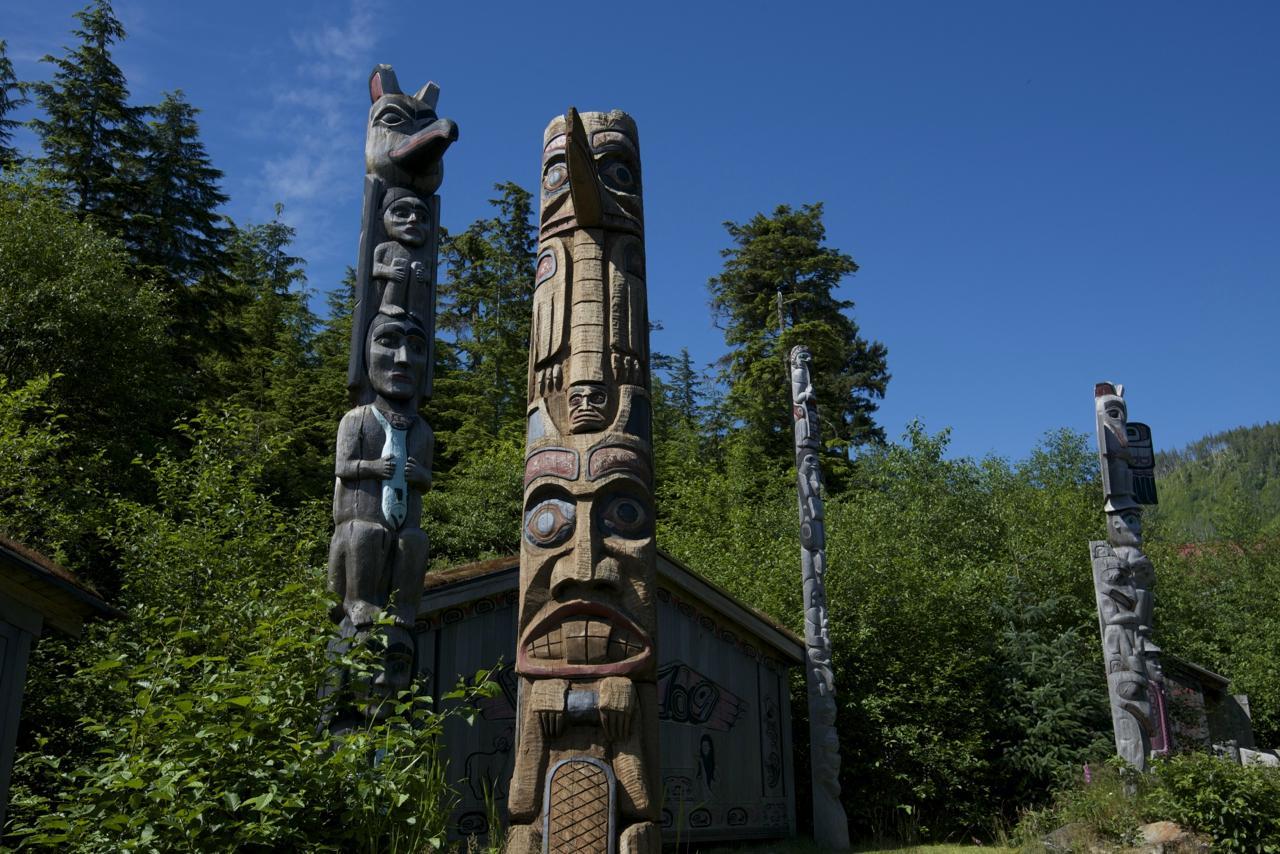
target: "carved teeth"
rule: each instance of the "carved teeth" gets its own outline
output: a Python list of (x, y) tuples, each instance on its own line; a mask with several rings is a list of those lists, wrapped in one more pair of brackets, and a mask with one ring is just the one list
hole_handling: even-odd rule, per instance
[(642, 653), (645, 647), (625, 629), (615, 629), (609, 622), (596, 618), (568, 619), (561, 625), (534, 639), (529, 644), (529, 651), (532, 657), (544, 660), (563, 660), (571, 664), (602, 664), (622, 661)]

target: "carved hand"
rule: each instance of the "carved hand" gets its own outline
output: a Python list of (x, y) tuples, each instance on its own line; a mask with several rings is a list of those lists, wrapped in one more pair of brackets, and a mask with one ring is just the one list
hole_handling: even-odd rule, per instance
[(380, 480), (392, 478), (395, 473), (396, 463), (394, 457), (389, 455), (373, 462), (369, 463), (370, 473), (374, 478)]
[(626, 739), (629, 735), (633, 714), (638, 702), (634, 686), (631, 680), (621, 677), (605, 677), (598, 686), (598, 706), (602, 728), (610, 739), (614, 741)]
[(392, 264), (392, 277), (395, 282), (403, 284), (408, 281), (410, 268), (409, 261), (404, 258), (396, 258)]
[(412, 457), (408, 457), (406, 463), (405, 474), (407, 483), (422, 490), (429, 488), (431, 484), (431, 472), (419, 463)]
[(425, 266), (422, 262), (416, 261), (410, 264), (415, 280), (420, 283), (425, 282), (427, 278), (427, 274)]
[(570, 689), (568, 681), (563, 679), (546, 679), (533, 682), (529, 695), (529, 711), (536, 715), (543, 734), (548, 737), (556, 737), (563, 731), (566, 715), (564, 708), (566, 692)]

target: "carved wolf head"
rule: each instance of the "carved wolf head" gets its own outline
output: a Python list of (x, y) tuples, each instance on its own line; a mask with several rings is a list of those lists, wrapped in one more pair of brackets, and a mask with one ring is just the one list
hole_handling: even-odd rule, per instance
[(434, 193), (443, 180), (442, 157), (449, 145), (458, 139), (458, 129), (454, 121), (439, 118), (435, 112), (439, 91), (435, 83), (429, 82), (413, 95), (406, 95), (401, 90), (391, 65), (377, 65), (371, 74), (369, 84), (371, 101), (365, 151), (367, 171), (381, 178), (390, 186), (409, 187), (425, 196)]

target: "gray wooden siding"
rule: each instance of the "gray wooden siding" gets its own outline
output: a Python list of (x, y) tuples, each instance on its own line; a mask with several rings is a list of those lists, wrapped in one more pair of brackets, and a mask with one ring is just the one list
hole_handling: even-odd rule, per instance
[[(670, 842), (679, 841), (786, 837), (795, 830), (787, 669), (776, 652), (758, 638), (678, 589), (665, 585), (659, 589), (658, 688), (662, 768), (664, 837)], [(446, 724), (443, 745), (449, 776), (461, 798), (450, 819), (453, 835), (486, 834), (489, 825), (487, 795), (503, 819), (515, 739), (516, 682), (511, 667), (515, 650), (515, 593), (512, 579), (500, 585), (494, 579), (474, 585), (477, 598), (467, 602), (458, 588), (427, 596), (418, 644), (419, 667), (436, 699), (451, 690), (460, 677), (471, 679), (477, 671), (504, 662), (497, 675), (501, 693), (479, 705), (472, 727), (459, 719)], [(447, 603), (443, 609), (431, 609), (432, 601)]]

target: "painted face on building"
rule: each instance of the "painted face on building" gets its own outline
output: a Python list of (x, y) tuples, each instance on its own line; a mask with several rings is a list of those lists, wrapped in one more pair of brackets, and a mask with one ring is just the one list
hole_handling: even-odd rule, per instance
[(649, 579), (654, 558), (654, 510), (648, 484), (648, 467), (642, 455), (625, 446), (585, 447), (581, 466), (576, 450), (549, 447), (530, 456), (526, 471), (532, 478), (523, 516), (521, 634), (517, 656), (517, 670), (526, 675), (569, 677), (633, 676), (654, 670), (652, 634), (655, 612)]
[(378, 315), (371, 325), (368, 339), (367, 362), (370, 385), (378, 395), (389, 401), (409, 401), (421, 391), (425, 376), (429, 349), (426, 334), (420, 326), (410, 318)]

